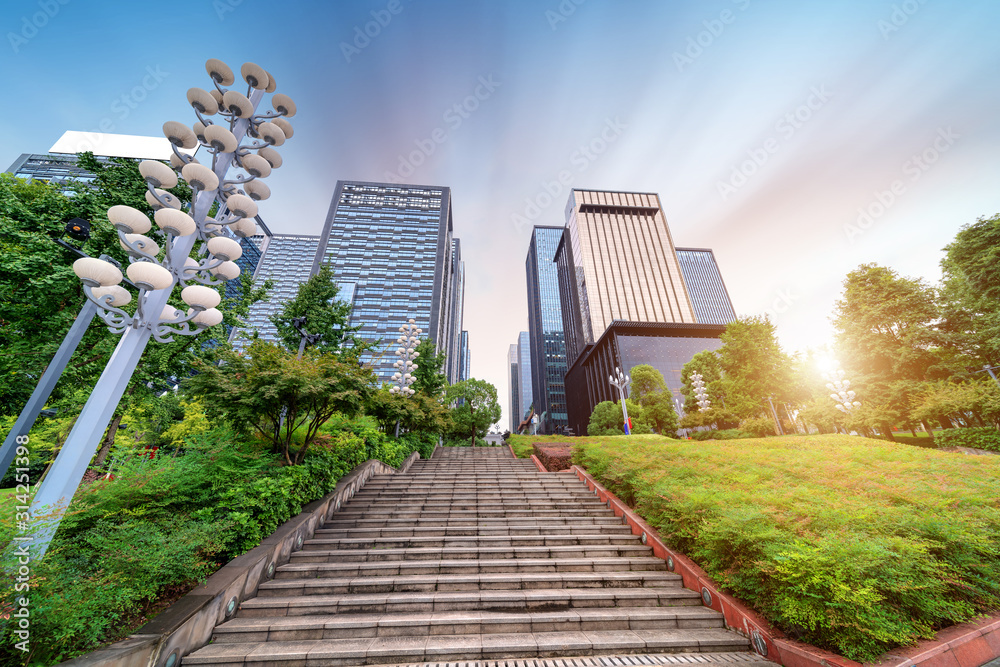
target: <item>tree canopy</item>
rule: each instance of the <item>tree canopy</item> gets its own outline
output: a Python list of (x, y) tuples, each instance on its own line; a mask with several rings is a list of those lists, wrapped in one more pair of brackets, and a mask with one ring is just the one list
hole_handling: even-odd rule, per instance
[(460, 404), (452, 409), (451, 416), (454, 426), (454, 432), (470, 437), (473, 447), (477, 437), (484, 437), (490, 426), (500, 419), (502, 412), (499, 402), (496, 388), (489, 382), (472, 378), (450, 386), (447, 391), (447, 399), (450, 404), (462, 399)]
[(276, 328), (280, 342), (286, 349), (298, 352), (302, 336), (293, 325), (293, 319), (306, 317), (304, 329), (308, 334), (319, 336), (318, 342), (311, 346), (319, 351), (343, 355), (349, 352), (356, 356), (362, 351), (360, 341), (355, 334), (359, 327), (348, 327), (351, 310), (351, 304), (338, 300), (339, 290), (332, 267), (324, 263), (317, 273), (301, 284), (294, 297), (285, 303), (280, 312), (270, 319)]

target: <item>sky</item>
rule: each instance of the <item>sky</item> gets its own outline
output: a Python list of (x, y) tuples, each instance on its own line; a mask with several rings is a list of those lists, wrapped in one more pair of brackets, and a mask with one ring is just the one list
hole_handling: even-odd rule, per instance
[(995, 0), (809, 0), (610, 1), (588, 0), (395, 0), (267, 3), (256, 0), (202, 0), (159, 3), (10, 0), (0, 6), (0, 73), (12, 113), (0, 152), (0, 169), (25, 152), (45, 152), (66, 129), (158, 136), (165, 120), (195, 121), (184, 97), (189, 86), (210, 87), (203, 61), (218, 57), (236, 70), (246, 60), (262, 65), (297, 104), (293, 137), (280, 149), (285, 164), (267, 180), (273, 194), (261, 207), (261, 216), (274, 233), (319, 234), (338, 180), (395, 181), (452, 188), (455, 236), (461, 238), (467, 274), (465, 327), (470, 333), (472, 375), (496, 384), (508, 424), (507, 349), (527, 327), (525, 262), (532, 224), (563, 225), (568, 191), (557, 179), (566, 170), (573, 188), (657, 192), (677, 245), (713, 248), (738, 315), (769, 314), (786, 351), (795, 353), (830, 341), (831, 314), (846, 274), (864, 262), (887, 265), (907, 276), (937, 281), (942, 250), (963, 225), (1000, 212), (1000, 44), (995, 35), (1000, 6)]

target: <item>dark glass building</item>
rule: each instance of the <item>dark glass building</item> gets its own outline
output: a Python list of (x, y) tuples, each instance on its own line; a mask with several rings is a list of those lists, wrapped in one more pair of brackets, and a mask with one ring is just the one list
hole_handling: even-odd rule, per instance
[(737, 319), (712, 249), (677, 248), (676, 253), (695, 313), (696, 321), (702, 324), (727, 324)]
[(599, 402), (618, 400), (617, 389), (610, 384), (609, 378), (617, 367), (628, 372), (637, 365), (648, 364), (660, 371), (675, 399), (675, 408), (680, 415), (683, 402), (680, 392), (682, 367), (697, 353), (704, 350), (717, 350), (721, 345), (719, 338), (726, 326), (714, 324), (656, 323), (614, 321), (594, 344), (587, 347), (566, 374), (566, 385), (573, 390), (567, 392), (568, 418), (570, 428), (578, 435), (586, 435), (591, 412)]
[(463, 330), (461, 333), (461, 364), (458, 381), (464, 381), (470, 379), (471, 375), (470, 366), (470, 361), (469, 338), (468, 331)]
[(445, 369), (449, 382), (456, 382), (459, 367), (455, 359), (458, 347), (452, 340), (461, 333), (461, 323), (456, 326), (455, 319), (461, 316), (461, 306), (455, 302), (464, 298), (460, 291), (460, 247), (452, 241), (453, 226), (450, 189), (446, 187), (347, 181), (338, 181), (312, 267), (315, 273), (324, 262), (330, 264), (343, 293), (351, 294), (353, 307), (349, 325), (361, 327), (357, 335), (371, 342), (382, 342), (361, 360), (371, 364), (381, 380), (388, 381), (393, 374), (398, 327), (412, 319), (446, 356)]
[(519, 424), (521, 420), (519, 416), (520, 410), (520, 399), (519, 380), (520, 376), (519, 365), (518, 344), (510, 344), (508, 352), (508, 361), (509, 373), (508, 377), (509, 395), (508, 408), (510, 431), (516, 433)]
[(564, 382), (567, 366), (557, 268), (554, 261), (555, 253), (563, 234), (563, 227), (534, 226), (526, 261), (529, 333), (531, 354), (531, 373), (533, 400), (536, 412), (539, 416), (539, 432), (549, 434), (567, 425), (566, 396)]

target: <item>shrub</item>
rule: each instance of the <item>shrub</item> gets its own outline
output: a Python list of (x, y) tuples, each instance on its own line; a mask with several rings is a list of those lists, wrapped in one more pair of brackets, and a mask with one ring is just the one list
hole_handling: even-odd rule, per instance
[(692, 558), (725, 588), (789, 634), (858, 661), (872, 661), (885, 651), (931, 636), (935, 630), (1000, 607), (1000, 511), (995, 504), (1000, 491), (1000, 461), (994, 457), (964, 457), (851, 436), (821, 435), (758, 439), (750, 444), (720, 441), (711, 447), (685, 441), (608, 438), (575, 441), (574, 460), (630, 505), (661, 533), (665, 542)]
[(991, 451), (1000, 452), (1000, 431), (993, 428), (987, 427), (985, 428), (965, 428), (949, 429), (934, 433), (934, 442), (939, 448), (950, 447), (965, 447), (981, 449)]
[(749, 434), (753, 437), (766, 437), (776, 435), (774, 423), (770, 418), (764, 417), (759, 417), (755, 418), (749, 418), (742, 421), (739, 426), (739, 430)]

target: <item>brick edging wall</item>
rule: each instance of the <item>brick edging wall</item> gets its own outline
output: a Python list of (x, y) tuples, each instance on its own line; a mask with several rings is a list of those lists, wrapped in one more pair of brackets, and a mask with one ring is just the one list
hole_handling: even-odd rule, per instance
[[(685, 587), (702, 593), (702, 604), (723, 613), (727, 627), (749, 638), (754, 651), (768, 659), (789, 667), (861, 667), (861, 664), (834, 653), (789, 638), (735, 598), (719, 590), (717, 584), (703, 570), (687, 557), (667, 547), (659, 537), (658, 532), (583, 469), (574, 464), (571, 469), (616, 515), (624, 518), (634, 534), (643, 536), (643, 542), (652, 548), (655, 555), (667, 561), (668, 569), (682, 576)], [(978, 667), (1000, 656), (1000, 614), (994, 614), (979, 621), (955, 625), (938, 632), (934, 639), (918, 642), (916, 646), (897, 649), (882, 656), (872, 667)]]
[(182, 597), (128, 638), (61, 664), (65, 667), (152, 667), (179, 666), (183, 657), (208, 643), (216, 626), (233, 617), (242, 601), (255, 597), (259, 584), (272, 578), (276, 567), (289, 561), (291, 552), (299, 550), (329, 518), (357, 493), (374, 474), (393, 474), (406, 472), (420, 456), (414, 451), (397, 470), (378, 460), (370, 460), (357, 467), (337, 482), (334, 490), (323, 497), (304, 506), (300, 513), (283, 524), (257, 547), (231, 561), (209, 577), (205, 582)]
[(540, 472), (548, 472), (544, 465), (538, 457), (533, 453), (530, 458), (536, 466)]

